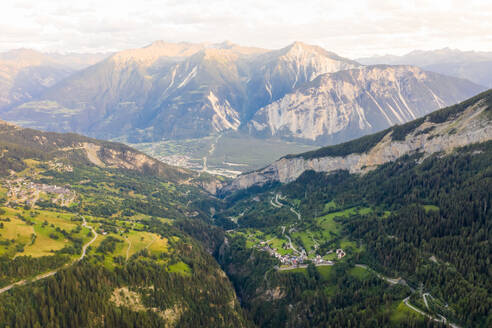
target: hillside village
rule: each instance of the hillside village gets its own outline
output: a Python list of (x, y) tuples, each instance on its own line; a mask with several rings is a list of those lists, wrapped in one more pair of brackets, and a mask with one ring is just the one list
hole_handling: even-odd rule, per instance
[(5, 186), (7, 189), (7, 196), (10, 203), (17, 204), (21, 203), (31, 207), (41, 200), (47, 200), (60, 206), (68, 206), (74, 202), (77, 197), (76, 193), (65, 186), (61, 186), (36, 183), (23, 178), (18, 178), (10, 180), (5, 180)]

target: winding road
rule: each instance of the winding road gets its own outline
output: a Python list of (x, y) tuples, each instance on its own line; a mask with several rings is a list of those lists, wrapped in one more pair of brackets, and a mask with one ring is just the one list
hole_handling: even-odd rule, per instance
[[(439, 314), (440, 318), (437, 318), (417, 308), (409, 303), (410, 296), (409, 296), (403, 300), (403, 303), (408, 307), (414, 311), (434, 321), (439, 322), (445, 323), (454, 328), (461, 328), (457, 325), (452, 323), (447, 321), (447, 320), (444, 316), (440, 315)], [(425, 301), (425, 296), (424, 299)], [(426, 304), (427, 306), (427, 301)]]
[[(299, 251), (293, 246), (291, 238), (289, 234), (293, 231), (296, 224), (293, 224), (288, 231), (288, 233), (285, 233), (286, 227), (282, 225), (282, 235), (286, 235), (285, 236), (288, 240), (289, 244), (289, 248), (293, 250), (293, 251), (301, 256), (306, 256), (306, 252), (301, 246), (301, 251)], [(273, 207), (278, 208), (280, 208), (284, 206), (284, 204), (280, 203), (279, 199), (284, 201), (285, 197), (280, 196), (282, 195), (278, 193), (270, 199), (270, 203)], [(290, 211), (296, 215), (298, 219), (298, 221), (302, 221), (302, 217), (300, 213), (296, 211), (293, 207), (290, 207)]]
[(82, 226), (90, 229), (92, 232), (94, 236), (92, 240), (91, 240), (83, 246), (82, 251), (81, 257), (77, 260), (80, 261), (85, 257), (87, 248), (97, 239), (98, 235), (94, 228), (92, 226), (88, 226), (86, 221), (84, 217)]
[[(435, 317), (419, 309), (413, 305), (409, 302), (411, 296), (407, 296), (403, 301), (404, 305), (416, 312), (434, 321), (439, 322), (445, 323), (453, 328), (462, 328), (455, 324), (450, 322), (442, 315), (438, 314), (440, 318)], [(383, 275), (377, 272), (366, 265), (361, 264), (357, 264), (354, 266), (364, 268), (376, 274), (377, 277), (393, 285), (397, 284), (405, 280), (401, 278), (390, 278)], [(433, 297), (428, 293), (423, 293), (422, 297), (428, 310), (429, 308), (427, 300), (427, 297)]]
[[(421, 310), (409, 303), (410, 297), (410, 295), (402, 301), (408, 307), (414, 311), (434, 321), (439, 322), (445, 323), (453, 328), (459, 328), (461, 327), (450, 322), (443, 316), (439, 314), (439, 318), (429, 314)], [(356, 267), (360, 267), (371, 271), (376, 274), (376, 276), (390, 284), (395, 285), (401, 283), (406, 285), (405, 280), (400, 277), (396, 278), (390, 278), (383, 275), (373, 270), (366, 265), (362, 264), (355, 264)], [(286, 227), (282, 225), (282, 235), (285, 235), (289, 242), (289, 246), (295, 253), (305, 254), (305, 250), (301, 248), (303, 253), (301, 253), (293, 247), (291, 239), (288, 234), (292, 232), (296, 224), (293, 224), (286, 234), (285, 231)], [(281, 195), (278, 192), (275, 196), (270, 199), (270, 204), (276, 208), (280, 208), (285, 205), (279, 202), (279, 198), (282, 199)], [(422, 295), (425, 306), (428, 310), (429, 308), (427, 297), (432, 297), (429, 293), (425, 293)], [(297, 217), (299, 221), (303, 220), (301, 214), (292, 207), (290, 207), (290, 211), (294, 213)], [(279, 270), (288, 270), (293, 268), (287, 268), (279, 268)], [(311, 236), (316, 244), (317, 243), (312, 235)], [(412, 292), (415, 291), (411, 288)], [(266, 280), (266, 273), (265, 278)]]
[(292, 207), (290, 207), (290, 211), (294, 213), (296, 215), (297, 215), (298, 220), (301, 221), (302, 219), (301, 214), (298, 212)]
[(68, 267), (80, 261), (85, 257), (87, 248), (97, 239), (98, 234), (92, 226), (88, 226), (84, 217), (82, 226), (89, 228), (92, 232), (94, 236), (90, 241), (83, 246), (81, 256), (72, 262), (64, 265), (55, 270), (40, 274), (31, 279), (24, 279), (11, 284), (4, 287), (0, 289), (0, 294), (1, 294), (17, 286), (25, 285), (28, 283), (39, 281), (52, 276), (56, 274), (60, 270), (66, 267)]

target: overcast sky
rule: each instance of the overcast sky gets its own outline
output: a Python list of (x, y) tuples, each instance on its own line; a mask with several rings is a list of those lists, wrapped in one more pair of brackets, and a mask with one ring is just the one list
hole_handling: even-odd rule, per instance
[(155, 40), (201, 42), (218, 42), (229, 40), (239, 44), (271, 48), (280, 48), (296, 40), (318, 45), (344, 56), (353, 58), (376, 54), (402, 54), (415, 49), (427, 50), (448, 47), (464, 50), (492, 51), (492, 0), (429, 1), (395, 0), (234, 0), (79, 0), (0, 0), (0, 51), (23, 47), (46, 51), (71, 52), (88, 52), (111, 51), (144, 46)]

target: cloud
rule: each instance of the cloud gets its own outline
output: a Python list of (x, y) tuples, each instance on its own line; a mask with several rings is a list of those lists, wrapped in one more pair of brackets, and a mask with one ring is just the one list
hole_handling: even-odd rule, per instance
[(274, 48), (282, 47), (295, 40), (316, 44), (349, 57), (389, 53), (402, 53), (415, 49), (433, 49), (447, 46), (469, 50), (492, 50), (492, 4), (489, 0), (445, 1), (408, 0), (404, 1), (364, 0), (339, 1), (327, 0), (288, 0), (278, 1), (246, 0), (240, 1), (218, 0), (201, 1), (197, 0), (118, 0), (95, 1), (21, 0), (7, 0), (0, 12), (0, 50), (22, 47), (32, 47), (40, 50), (68, 52), (73, 51), (112, 51), (132, 47), (140, 47), (156, 40), (200, 42), (218, 42), (228, 39), (240, 44)]

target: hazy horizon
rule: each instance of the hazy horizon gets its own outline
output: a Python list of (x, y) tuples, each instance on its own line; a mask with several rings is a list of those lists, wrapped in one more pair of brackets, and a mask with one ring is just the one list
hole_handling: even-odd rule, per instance
[[(225, 40), (221, 42), (200, 42), (176, 41), (155, 40), (151, 42), (137, 47), (119, 49), (104, 51), (95, 51), (93, 52), (89, 51), (85, 52), (69, 51), (46, 51), (42, 49), (23, 47), (1, 50), (0, 53), (5, 53), (13, 51), (26, 50), (31, 50), (50, 55), (50, 54), (63, 55), (78, 55), (101, 54), (101, 55), (115, 53), (127, 50), (147, 47), (156, 42), (161, 42), (180, 44), (178, 43), (201, 44), (219, 44), (227, 42), (231, 42), (239, 46), (254, 47), (270, 50), (280, 49), (288, 46), (295, 42), (304, 42), (301, 40), (297, 40), (278, 48), (268, 48), (255, 45), (245, 45), (229, 40)], [(478, 53), (485, 52), (490, 53), (492, 50), (477, 50), (475, 49), (465, 50), (457, 48), (445, 47), (440, 48), (428, 49), (412, 49), (404, 53), (399, 54), (393, 53), (385, 53), (362, 56), (343, 56), (351, 59), (355, 59), (375, 57), (394, 56), (402, 56), (407, 55), (413, 52), (417, 52), (436, 51), (445, 50), (465, 52), (474, 52)], [(331, 49), (318, 45), (316, 45), (324, 48), (325, 50), (332, 51)], [(312, 46), (316, 44), (308, 44)]]
[(169, 0), (165, 1), (146, 0), (134, 2), (128, 0), (99, 3), (95, 1), (82, 2), (46, 0), (41, 3), (33, 0), (21, 0), (4, 2), (0, 14), (0, 28), (2, 32), (0, 39), (0, 52), (21, 48), (33, 49), (44, 52), (79, 53), (113, 52), (131, 48), (139, 48), (158, 40), (169, 42), (218, 43), (228, 40), (244, 46), (254, 46), (269, 49), (281, 48), (295, 41), (299, 41), (319, 46), (345, 57), (356, 58), (377, 55), (402, 55), (414, 50), (433, 50), (447, 47), (464, 51), (492, 51), (492, 2), (483, 0), (434, 2), (424, 1), (387, 2), (379, 0), (361, 0), (346, 2), (314, 0), (303, 2), (287, 0), (280, 3), (253, 0), (230, 3), (224, 0), (215, 0), (203, 4), (196, 0), (182, 1)]

